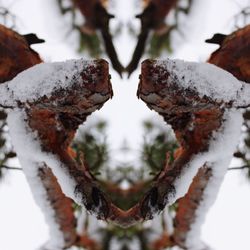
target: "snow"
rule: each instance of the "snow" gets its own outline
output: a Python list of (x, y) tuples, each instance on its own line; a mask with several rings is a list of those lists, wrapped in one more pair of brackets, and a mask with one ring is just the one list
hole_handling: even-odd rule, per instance
[(206, 215), (210, 207), (214, 204), (222, 182), (226, 173), (239, 139), (240, 138), (241, 128), (243, 122), (242, 113), (238, 110), (232, 109), (226, 111), (224, 115), (224, 122), (219, 130), (215, 132), (211, 140), (208, 152), (196, 156), (195, 158), (186, 169), (186, 171), (179, 179), (176, 184), (177, 193), (175, 199), (184, 196), (185, 192), (190, 184), (199, 167), (203, 166), (205, 163), (212, 168), (212, 175), (205, 189), (202, 200), (195, 214), (195, 218), (186, 239), (186, 246), (191, 250), (198, 250), (209, 249), (200, 241), (199, 241), (201, 233), (201, 227), (205, 220)]
[[(13, 109), (15, 110), (9, 111), (7, 120), (10, 132), (12, 143), (17, 153), (17, 155), (21, 162), (23, 159), (28, 161), (42, 163), (46, 163), (46, 165), (50, 166), (54, 174), (57, 178), (59, 183), (61, 186), (63, 191), (66, 196), (71, 198), (77, 200), (74, 188), (76, 184), (72, 178), (69, 175), (66, 170), (66, 168), (55, 155), (48, 153), (42, 151), (38, 137), (35, 132), (31, 131), (31, 130), (26, 123), (26, 114), (23, 110), (19, 109)], [(81, 203), (79, 199), (78, 203)]]
[(92, 76), (93, 81), (97, 75), (91, 73), (89, 66), (94, 66), (95, 62), (90, 60), (86, 61), (82, 59), (77, 60), (68, 60), (64, 62), (44, 63), (39, 64), (32, 67), (24, 71), (23, 71), (10, 81), (0, 85), (0, 96), (1, 104), (5, 106), (13, 106), (15, 107), (18, 102), (31, 102), (36, 100), (44, 96), (50, 97), (52, 93), (58, 90), (62, 89), (66, 89), (72, 86), (77, 83), (79, 84), (83, 83), (83, 79), (81, 77), (81, 73), (85, 70), (88, 75)]
[[(20, 109), (14, 109), (8, 113), (8, 123), (12, 140), (14, 146), (37, 202), (44, 211), (47, 222), (50, 226), (51, 239), (47, 248), (60, 248), (63, 244), (63, 236), (55, 220), (55, 215), (53, 210), (46, 199), (46, 192), (42, 186), (36, 183), (42, 184), (37, 174), (39, 166), (43, 162), (50, 166), (65, 194), (69, 197), (75, 200), (78, 204), (83, 204), (82, 195), (75, 193), (76, 183), (67, 172), (66, 167), (59, 160), (56, 156), (42, 151), (37, 134), (30, 129), (26, 123), (27, 118), (25, 112)], [(235, 109), (226, 110), (223, 118), (224, 122), (221, 128), (213, 134), (208, 151), (194, 156), (190, 163), (186, 166), (181, 176), (174, 184), (177, 193), (171, 197), (170, 203), (185, 195), (192, 180), (201, 166), (208, 162), (213, 166), (213, 177), (209, 182), (208, 188), (205, 190), (204, 199), (200, 207), (197, 211), (195, 222), (192, 226), (188, 237), (187, 246), (194, 250), (203, 250), (203, 243), (197, 241), (201, 226), (204, 220), (206, 212), (214, 201), (215, 194), (217, 193), (238, 142), (242, 123), (242, 115), (240, 111)], [(4, 95), (4, 90), (6, 90), (5, 97), (6, 102), (9, 106), (8, 97), (12, 101), (17, 100), (22, 102), (34, 100), (45, 95), (48, 96), (54, 91), (60, 88), (66, 88), (74, 83), (73, 79), (77, 74), (79, 77), (82, 69), (82, 61), (72, 60), (66, 63), (67, 66), (65, 70), (65, 63), (40, 64), (19, 75), (9, 83), (0, 86), (0, 95)], [(223, 78), (225, 72), (223, 70), (219, 79), (232, 85), (231, 92), (218, 99), (223, 89), (210, 86), (205, 77), (206, 68), (208, 64), (201, 64), (206, 66), (199, 68), (198, 63), (183, 63), (191, 66), (185, 66), (185, 71), (176, 71), (174, 67), (171, 71), (178, 74), (178, 80), (183, 88), (194, 88), (199, 93), (219, 100), (228, 101), (233, 100), (238, 101), (237, 97), (242, 89), (248, 89), (244, 86), (239, 89), (235, 88), (241, 84), (229, 74)], [(35, 76), (39, 72), (43, 72), (38, 80)], [(204, 88), (204, 83), (211, 87)], [(31, 84), (33, 88), (27, 88)], [(182, 72), (184, 75), (184, 80), (182, 83), (183, 77)], [(47, 86), (48, 81), (51, 85)], [(181, 66), (177, 68), (181, 70)], [(194, 76), (191, 74), (199, 74)], [(66, 83), (62, 82), (66, 79)], [(47, 78), (44, 76), (48, 74)]]
[[(189, 89), (194, 91), (198, 93), (201, 98), (205, 96), (210, 98), (218, 102), (227, 102), (225, 103), (233, 102), (234, 107), (241, 106), (245, 106), (249, 104), (250, 96), (250, 86), (245, 83), (240, 81), (236, 78), (230, 73), (214, 65), (207, 63), (188, 62), (186, 61), (176, 59), (174, 60), (166, 59), (168, 60), (157, 60), (154, 65), (155, 66), (161, 68), (160, 75), (165, 74), (170, 76), (164, 80), (160, 79), (161, 83), (176, 84), (185, 90)], [(156, 82), (158, 78), (158, 73), (157, 75), (153, 76), (153, 78)]]
[(166, 227), (169, 234), (172, 234), (174, 231), (173, 216), (171, 214), (173, 213), (167, 209), (166, 208), (163, 212), (163, 217), (165, 224), (166, 222)]
[[(211, 162), (212, 163), (217, 162), (220, 158), (224, 159), (225, 158), (229, 160), (227, 167), (228, 166), (235, 150), (240, 137), (241, 127), (243, 122), (242, 113), (238, 110), (233, 109), (231, 110), (226, 110), (223, 118), (224, 122), (221, 128), (213, 134), (209, 144), (209, 148), (207, 152), (201, 153), (194, 156), (190, 163), (185, 166), (184, 170), (181, 176), (176, 180), (175, 185), (176, 193), (171, 202), (172, 203), (177, 199), (184, 196), (188, 189), (191, 183), (199, 168), (207, 162)], [(216, 170), (224, 172), (224, 168), (220, 167)]]
[[(241, 128), (243, 121), (242, 115), (241, 111), (234, 109), (229, 109), (231, 110), (226, 110), (223, 118), (224, 122), (219, 130), (214, 132), (210, 140), (209, 147), (208, 151), (195, 155), (191, 160), (184, 168), (183, 172), (180, 177), (176, 180), (174, 184), (175, 190), (175, 194), (170, 194), (168, 200), (170, 204), (174, 203), (177, 199), (183, 197), (186, 193), (194, 177), (197, 173), (199, 168), (207, 162), (216, 162), (223, 157), (229, 159), (228, 166), (238, 143), (240, 136)], [(217, 171), (224, 171), (221, 166)]]
[[(29, 140), (29, 135), (22, 130), (25, 129), (24, 124), (23, 118), (25, 117), (23, 113), (18, 111), (11, 111), (8, 116), (8, 122), (10, 130), (10, 134), (20, 162), (22, 166), (25, 175), (33, 194), (33, 197), (37, 204), (42, 210), (44, 214), (46, 222), (49, 226), (50, 239), (42, 249), (55, 250), (60, 250), (64, 245), (64, 240), (63, 235), (55, 219), (55, 212), (51, 206), (49, 201), (47, 197), (46, 190), (43, 186), (42, 182), (39, 176), (39, 168), (41, 168), (40, 162), (36, 159), (34, 154), (31, 159), (30, 155), (37, 151), (36, 145)], [(25, 136), (25, 138), (22, 137)]]
[(35, 200), (42, 210), (44, 212), (46, 221), (49, 226), (51, 239), (42, 249), (50, 249), (57, 250), (62, 248), (64, 242), (63, 235), (58, 226), (55, 220), (55, 213), (46, 196), (46, 191), (43, 187), (41, 180), (38, 175), (38, 170), (43, 162), (45, 164), (51, 167), (53, 172), (57, 178), (59, 183), (60, 184), (65, 195), (81, 203), (83, 199), (77, 200), (77, 194), (74, 192), (76, 184), (70, 177), (65, 170), (63, 165), (54, 155), (42, 152), (39, 142), (35, 133), (30, 129), (26, 123), (26, 114), (23, 110), (17, 109), (13, 109), (15, 110), (9, 111), (7, 120), (11, 137), (12, 143), (16, 152), (32, 191)]

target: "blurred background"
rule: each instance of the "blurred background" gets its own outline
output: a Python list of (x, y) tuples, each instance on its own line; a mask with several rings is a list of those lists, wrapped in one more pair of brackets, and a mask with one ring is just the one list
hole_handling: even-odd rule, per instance
[[(45, 62), (61, 61), (74, 58), (104, 58), (110, 62), (110, 71), (114, 97), (105, 104), (103, 108), (88, 119), (84, 127), (79, 129), (73, 147), (76, 151), (83, 150), (87, 156), (92, 157), (89, 162), (95, 163), (91, 167), (93, 173), (105, 179), (111, 178), (118, 183), (120, 178), (127, 179), (121, 185), (125, 187), (131, 182), (147, 179), (158, 172), (163, 163), (162, 155), (167, 150), (173, 151), (177, 146), (174, 136), (170, 128), (165, 128), (163, 120), (154, 112), (149, 110), (144, 103), (137, 98), (136, 94), (139, 81), (140, 67), (139, 62), (146, 58), (175, 58), (204, 63), (219, 45), (205, 43), (205, 40), (210, 38), (216, 33), (228, 34), (250, 23), (250, 0), (184, 0), (178, 2), (178, 6), (164, 20), (166, 25), (155, 27), (147, 26), (145, 31), (136, 15), (142, 13), (149, 1), (131, 0), (117, 0), (103, 1), (103, 4), (115, 18), (111, 18), (108, 32), (105, 26), (92, 27), (88, 19), (83, 17), (78, 9), (73, 8), (70, 0), (0, 0), (0, 23), (12, 28), (21, 34), (36, 33), (38, 37), (44, 39), (45, 43), (37, 44), (32, 46), (40, 55)], [(250, 246), (249, 236), (250, 222), (250, 192), (248, 138), (248, 125), (246, 120), (238, 157), (233, 159), (230, 167), (247, 166), (242, 170), (229, 170), (224, 180), (216, 202), (207, 215), (202, 231), (202, 239), (215, 250), (248, 250)], [(9, 170), (2, 167), (0, 185), (0, 249), (7, 250), (21, 249), (26, 250), (38, 249), (48, 238), (48, 229), (41, 212), (34, 202), (24, 175), (21, 170)], [(116, 228), (106, 228), (105, 224), (76, 209), (76, 213), (88, 224), (87, 229), (90, 235), (107, 239), (107, 232), (111, 232), (107, 249), (118, 250), (123, 249), (136, 250), (143, 249), (142, 241), (147, 240), (142, 238), (148, 235), (154, 240), (163, 231), (162, 224), (172, 211), (144, 224), (141, 228), (136, 228), (126, 233), (126, 237), (130, 237), (130, 244), (124, 248), (119, 236), (123, 234)], [(3, 114), (0, 139), (2, 166), (8, 163), (12, 167), (20, 168), (18, 161), (12, 151)], [(110, 42), (108, 33), (112, 34), (112, 40), (116, 53), (104, 44)], [(146, 48), (141, 52), (135, 51), (136, 46)], [(137, 37), (141, 33), (141, 44), (137, 45)], [(122, 73), (126, 69), (129, 73)], [(99, 152), (99, 156), (92, 153)], [(145, 234), (139, 235), (142, 230)]]

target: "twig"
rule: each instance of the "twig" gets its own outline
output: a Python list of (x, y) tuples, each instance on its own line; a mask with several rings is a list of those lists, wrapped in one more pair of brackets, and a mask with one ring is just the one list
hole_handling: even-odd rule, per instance
[(0, 168), (2, 168), (10, 170), (18, 170), (22, 171), (22, 168), (14, 167), (10, 167), (5, 165), (1, 165), (3, 166), (0, 166)]
[(238, 167), (234, 167), (228, 168), (229, 172), (231, 170), (240, 170), (248, 168), (250, 168), (250, 166), (246, 165)]

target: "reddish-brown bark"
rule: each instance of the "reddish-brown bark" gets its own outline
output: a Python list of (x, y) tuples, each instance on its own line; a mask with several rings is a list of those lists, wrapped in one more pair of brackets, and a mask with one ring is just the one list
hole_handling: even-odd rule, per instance
[[(67, 91), (59, 90), (51, 93), (51, 97), (43, 97), (29, 104), (29, 108), (25, 108), (29, 119), (28, 123), (31, 129), (37, 132), (44, 151), (57, 155), (65, 168), (77, 184), (75, 192), (82, 194), (82, 202), (89, 211), (96, 213), (98, 218), (113, 222), (121, 226), (126, 227), (150, 218), (163, 209), (169, 200), (169, 196), (175, 193), (174, 183), (181, 174), (193, 156), (208, 149), (209, 143), (212, 133), (218, 129), (221, 125), (224, 111), (220, 103), (205, 97), (201, 99), (197, 93), (189, 91), (184, 92), (175, 84), (168, 84), (164, 83), (169, 74), (161, 74), (160, 66), (154, 67), (154, 61), (147, 60), (142, 65), (142, 72), (138, 95), (150, 108), (156, 111), (171, 125), (175, 132), (181, 148), (173, 163), (165, 166), (161, 173), (155, 178), (150, 188), (136, 205), (125, 211), (114, 205), (106, 194), (101, 191), (97, 181), (84, 166), (79, 166), (73, 158), (69, 147), (79, 125), (85, 121), (87, 116), (102, 106), (112, 95), (112, 91), (107, 62), (103, 60), (96, 60), (88, 69), (81, 74), (83, 80)], [(72, 210), (69, 200), (63, 196), (52, 174), (42, 169), (42, 180), (46, 188), (55, 190), (59, 200), (67, 200), (62, 207), (54, 207), (58, 212), (58, 217), (64, 211), (69, 214), (69, 220), (60, 226), (65, 230), (65, 237), (70, 245), (75, 239)], [(181, 203), (190, 204), (190, 197), (199, 193), (204, 181), (198, 174), (197, 180), (191, 187), (186, 200), (184, 199)], [(176, 220), (184, 216), (191, 216), (183, 222), (184, 224), (179, 223), (179, 230), (187, 230), (187, 220), (191, 221), (195, 209), (190, 209), (187, 214), (180, 209)], [(89, 75), (89, 71), (96, 76), (95, 80)], [(179, 236), (182, 240), (181, 233), (177, 233), (176, 242)], [(188, 210), (192, 205), (187, 205)], [(13, 58), (12, 64), (16, 63)], [(123, 192), (124, 197), (128, 195)], [(49, 191), (48, 196), (52, 197)]]
[(17, 33), (9, 29), (2, 25), (0, 25), (0, 81), (1, 83), (12, 79), (19, 73), (28, 68), (34, 65), (42, 62), (41, 58), (35, 51), (30, 48), (29, 44), (25, 38)]
[(77, 241), (75, 245), (81, 247), (82, 247), (87, 250), (100, 250), (103, 248), (95, 241), (97, 240), (92, 239), (87, 232), (83, 232), (85, 233), (81, 233), (83, 234), (79, 236)]
[[(172, 164), (166, 166), (165, 168), (155, 181), (154, 187), (148, 194), (148, 196), (142, 204), (142, 208), (146, 211), (142, 213), (144, 218), (148, 218), (152, 217), (152, 212), (150, 212), (150, 206), (153, 206), (156, 211), (162, 210), (168, 201), (168, 197), (175, 192), (173, 185), (176, 180), (181, 174), (192, 157), (201, 152), (205, 152), (208, 148), (210, 139), (213, 132), (219, 128), (222, 122), (222, 117), (224, 112), (219, 103), (214, 102), (205, 98), (200, 98), (196, 92), (184, 92), (179, 89), (177, 84), (169, 84), (164, 81), (168, 77), (168, 73), (162, 75), (161, 65), (156, 66), (154, 60), (147, 60), (142, 63), (142, 72), (141, 79), (138, 91), (138, 96), (148, 105), (150, 109), (153, 109), (163, 117), (167, 123), (171, 125), (175, 132), (177, 140), (182, 148), (179, 155)], [(168, 69), (164, 68), (165, 72)]]
[(46, 195), (51, 207), (55, 213), (55, 218), (56, 222), (59, 226), (59, 228), (63, 234), (65, 247), (69, 247), (73, 245), (77, 240), (76, 227), (76, 220), (74, 215), (73, 206), (72, 200), (71, 200), (64, 195), (59, 184), (58, 183), (56, 178), (49, 167), (45, 166), (41, 168), (40, 167), (38, 175), (40, 178), (46, 191)]
[(207, 186), (212, 175), (212, 169), (207, 166), (202, 166), (204, 167), (200, 168), (191, 185), (186, 195), (178, 201), (178, 209), (176, 214), (174, 226), (175, 230), (173, 236), (174, 242), (179, 246), (185, 248), (186, 247), (185, 243), (192, 225), (195, 221), (196, 217), (196, 212), (204, 198), (204, 192)]
[[(60, 90), (51, 93), (51, 97), (43, 97), (29, 104), (29, 108), (25, 109), (29, 118), (28, 122), (32, 130), (37, 131), (40, 139), (43, 150), (50, 153), (56, 154), (69, 174), (75, 181), (77, 185), (75, 190), (77, 194), (81, 194), (83, 204), (91, 212), (95, 213), (98, 218), (113, 222), (121, 226), (126, 227), (147, 219), (151, 219), (155, 214), (164, 209), (169, 197), (174, 191), (173, 183), (181, 174), (185, 166), (190, 160), (192, 156), (200, 152), (206, 151), (212, 132), (220, 126), (223, 113), (219, 104), (209, 102), (207, 99), (200, 99), (194, 92), (192, 95), (184, 93), (181, 96), (177, 89), (171, 89), (169, 86), (160, 84), (156, 85), (150, 77), (152, 62), (147, 60), (143, 65), (141, 81), (138, 93), (141, 98), (151, 107), (157, 110), (172, 126), (176, 133), (178, 139), (182, 148), (181, 154), (171, 165), (166, 167), (156, 179), (150, 189), (135, 206), (126, 211), (123, 210), (114, 205), (106, 194), (101, 191), (97, 182), (84, 166), (79, 166), (74, 160), (69, 153), (68, 148), (79, 125), (85, 121), (86, 117), (104, 104), (112, 95), (112, 91), (109, 79), (108, 68), (108, 64), (103, 60), (98, 60), (88, 66), (91, 67), (81, 73), (83, 80), (74, 85), (74, 89), (67, 89), (67, 92)], [(94, 81), (89, 75), (89, 71), (96, 76)], [(193, 130), (188, 129), (192, 124)], [(159, 79), (166, 76), (159, 75)], [(152, 94), (155, 98), (150, 98)]]
[(219, 49), (212, 53), (211, 57), (209, 58), (208, 62), (214, 64), (223, 69), (231, 73), (237, 78), (242, 81), (250, 83), (250, 25), (245, 26), (247, 27), (242, 28), (227, 36), (225, 38), (221, 44)]
[[(68, 149), (76, 131), (79, 125), (85, 121), (87, 116), (96, 110), (102, 107), (103, 103), (107, 101), (112, 95), (112, 91), (109, 79), (108, 68), (108, 63), (103, 60), (97, 60), (89, 66), (87, 70), (82, 72), (81, 75), (83, 81), (79, 79), (79, 84), (75, 84), (72, 88), (67, 90), (67, 92), (60, 90), (52, 94), (50, 98), (44, 97), (30, 105), (30, 109), (27, 109), (27, 113), (29, 118), (29, 124), (33, 131), (37, 131), (44, 151), (56, 154), (67, 169), (70, 175), (77, 183), (77, 191), (83, 195), (83, 200), (87, 200), (86, 207), (90, 211), (94, 209), (95, 203), (99, 203), (99, 198), (103, 200), (103, 205), (107, 206), (103, 196), (97, 187), (94, 179), (84, 167), (78, 165), (71, 156)], [(103, 207), (100, 211), (99, 218), (106, 218), (107, 207)], [(92, 80), (93, 75), (95, 75), (95, 81)]]
[[(213, 43), (214, 42), (220, 44), (220, 48), (214, 52), (213, 52), (208, 61), (208, 62), (216, 65), (231, 73), (241, 81), (250, 82), (250, 25), (249, 25), (227, 36), (217, 34), (213, 38), (208, 41)], [(189, 189), (187, 194), (179, 201), (178, 205), (178, 209), (175, 220), (175, 230), (173, 238), (176, 244), (182, 247), (185, 247), (185, 242), (191, 225), (195, 220), (196, 216), (196, 212), (203, 198), (203, 193), (209, 182), (209, 180), (212, 175), (212, 169), (206, 166), (200, 169), (197, 175), (194, 179)]]
[(149, 2), (147, 8), (146, 6), (145, 12), (147, 11), (146, 9), (152, 9), (150, 24), (150, 26), (148, 27), (155, 29), (159, 28), (159, 25), (160, 27), (163, 22), (164, 24), (165, 18), (168, 14), (176, 5), (178, 1), (179, 0), (167, 0), (169, 1), (161, 0), (152, 0), (150, 1)]
[[(0, 56), (1, 54), (0, 63), (0, 82), (2, 83), (9, 80), (13, 78), (19, 73), (37, 64), (42, 63), (42, 61), (38, 53), (31, 49), (29, 45), (29, 41), (27, 41), (25, 37), (20, 35), (12, 30), (0, 25)], [(47, 198), (52, 208), (55, 212), (55, 219), (59, 226), (63, 234), (65, 242), (65, 247), (69, 247), (76, 241), (77, 237), (75, 229), (76, 222), (75, 220), (72, 201), (64, 195), (59, 184), (58, 183), (56, 178), (48, 167), (44, 166), (45, 167), (39, 169), (38, 175), (41, 179), (43, 186), (46, 191)], [(33, 34), (31, 38), (35, 37)]]
[(170, 247), (174, 246), (172, 239), (168, 233), (167, 232), (163, 232), (163, 233), (158, 239), (153, 242), (152, 241), (151, 248), (149, 249), (156, 250), (163, 250), (167, 248), (168, 247)]

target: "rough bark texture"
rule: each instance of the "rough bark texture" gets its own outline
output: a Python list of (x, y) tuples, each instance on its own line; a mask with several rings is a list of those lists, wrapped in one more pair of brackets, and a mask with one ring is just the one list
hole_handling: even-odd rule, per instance
[[(214, 64), (223, 69), (228, 71), (240, 80), (250, 83), (250, 25), (249, 25), (227, 36), (219, 34), (215, 34), (213, 38), (208, 40), (208, 42), (213, 43), (219, 44), (220, 48), (214, 52), (212, 54), (208, 61), (210, 63)], [(185, 242), (191, 225), (195, 219), (196, 215), (195, 214), (197, 210), (202, 199), (203, 193), (207, 185), (212, 174), (212, 170), (205, 166), (200, 169), (197, 175), (194, 179), (192, 184), (189, 189), (188, 193), (179, 201), (177, 214), (175, 220), (175, 224), (174, 241), (180, 246), (185, 247)]]
[(58, 183), (56, 178), (53, 174), (50, 168), (45, 166), (39, 169), (39, 177), (40, 177), (47, 194), (47, 198), (50, 203), (51, 208), (55, 211), (55, 219), (60, 228), (60, 229), (63, 234), (65, 245), (65, 247), (70, 247), (76, 242), (77, 238), (76, 229), (75, 231), (76, 226), (76, 222), (73, 209), (73, 205), (72, 201), (64, 195), (59, 184)]
[(231, 73), (237, 78), (242, 81), (250, 83), (250, 25), (238, 30), (230, 35), (226, 36), (222, 42), (219, 49), (214, 52), (211, 56), (208, 61), (209, 63), (214, 64)]
[(170, 196), (175, 192), (173, 185), (176, 180), (182, 173), (192, 157), (199, 153), (207, 151), (212, 133), (218, 129), (222, 122), (222, 118), (224, 111), (219, 104), (210, 101), (206, 98), (201, 99), (196, 93), (187, 91), (183, 93), (176, 84), (162, 84), (160, 80), (166, 80), (168, 73), (162, 75), (161, 66), (155, 66), (155, 62), (151, 60), (145, 60), (142, 65), (142, 72), (141, 79), (138, 91), (138, 96), (148, 105), (150, 109), (153, 109), (161, 115), (168, 124), (170, 124), (175, 132), (177, 139), (181, 147), (180, 152), (178, 156), (171, 165), (166, 165), (165, 169), (161, 173), (156, 180), (153, 188), (149, 191), (148, 196), (144, 201), (142, 205), (142, 214), (144, 218), (151, 218), (153, 215), (153, 211), (160, 211), (164, 208), (168, 201)]
[[(143, 64), (141, 81), (138, 93), (141, 98), (152, 108), (158, 111), (168, 123), (172, 125), (181, 146), (181, 153), (171, 165), (166, 165), (165, 169), (157, 177), (149, 190), (135, 206), (125, 211), (114, 205), (106, 194), (102, 192), (97, 182), (84, 166), (79, 166), (69, 153), (68, 149), (78, 126), (84, 122), (87, 116), (103, 105), (112, 95), (112, 91), (109, 79), (108, 70), (108, 64), (103, 60), (96, 60), (94, 66), (90, 65), (92, 68), (82, 72), (83, 84), (81, 80), (71, 89), (67, 89), (67, 91), (59, 90), (51, 94), (50, 98), (44, 97), (30, 104), (26, 111), (29, 118), (29, 124), (32, 130), (37, 131), (44, 151), (57, 155), (68, 173), (74, 179), (77, 184), (75, 191), (77, 194), (81, 194), (82, 202), (89, 211), (95, 214), (98, 218), (113, 222), (121, 226), (126, 227), (148, 219), (152, 219), (154, 215), (163, 210), (168, 201), (170, 196), (175, 192), (174, 183), (185, 169), (185, 167), (192, 157), (198, 153), (206, 151), (213, 131), (217, 130), (221, 124), (221, 119), (224, 111), (220, 108), (220, 104), (214, 103), (206, 98), (200, 99), (196, 93), (181, 93), (179, 89), (165, 84), (161, 84), (161, 79), (166, 79), (167, 75), (161, 75), (159, 69), (155, 68), (152, 61), (145, 61)], [(96, 77), (94, 82), (87, 72), (91, 71)], [(152, 78), (152, 69), (154, 72), (154, 78)]]
[[(19, 73), (37, 64), (42, 63), (40, 56), (35, 51), (31, 49), (29, 45), (34, 43), (44, 41), (39, 39), (33, 34), (22, 36), (12, 30), (0, 25), (0, 83), (11, 80)], [(43, 183), (45, 189), (47, 193), (47, 197), (51, 205), (55, 212), (56, 220), (59, 226), (63, 233), (65, 242), (65, 247), (69, 247), (76, 241), (76, 237), (75, 226), (76, 222), (74, 217), (74, 213), (72, 205), (72, 201), (65, 196), (62, 191), (55, 177), (49, 168), (45, 166), (45, 168), (40, 168), (39, 175)]]
[[(102, 107), (103, 103), (107, 101), (112, 95), (112, 91), (109, 79), (108, 68), (108, 63), (103, 60), (96, 60), (89, 68), (82, 72), (81, 76), (84, 81), (80, 80), (72, 88), (66, 91), (59, 90), (52, 94), (50, 98), (44, 97), (32, 104), (30, 104), (30, 108), (26, 110), (29, 120), (29, 124), (33, 131), (37, 131), (44, 151), (57, 155), (65, 167), (70, 176), (74, 179), (77, 184), (76, 191), (82, 194), (82, 198), (87, 210), (92, 211), (102, 203), (103, 207), (99, 211), (98, 217), (103, 219), (107, 217), (107, 203), (102, 193), (97, 186), (94, 179), (84, 166), (79, 166), (69, 153), (68, 149), (78, 127), (81, 124), (86, 120), (86, 117), (96, 110)], [(96, 76), (95, 81), (91, 80), (93, 75)]]
[(0, 81), (1, 83), (12, 79), (19, 73), (28, 68), (34, 65), (42, 62), (41, 58), (35, 51), (30, 48), (29, 44), (25, 38), (17, 33), (9, 29), (2, 25), (0, 25), (0, 66), (1, 64), (0, 71)]
[(196, 212), (204, 198), (204, 192), (207, 186), (212, 175), (212, 169), (207, 166), (203, 166), (199, 171), (195, 177), (187, 193), (183, 198), (178, 201), (178, 208), (176, 216), (174, 225), (175, 229), (173, 237), (175, 244), (182, 247), (186, 249), (185, 243), (192, 225), (195, 221), (196, 217)]
[[(153, 60), (146, 60), (142, 65), (142, 73), (138, 91), (138, 96), (152, 109), (159, 113), (174, 130), (180, 146), (179, 153), (172, 164), (168, 164), (154, 180), (148, 191), (143, 195), (140, 201), (128, 210), (119, 208), (110, 199), (101, 189), (96, 179), (91, 175), (86, 167), (76, 163), (70, 154), (69, 148), (78, 126), (83, 123), (88, 115), (102, 107), (107, 100), (112, 97), (112, 91), (107, 62), (103, 60), (96, 60), (87, 70), (82, 72), (80, 81), (68, 90), (58, 90), (51, 94), (51, 97), (43, 97), (29, 104), (26, 111), (30, 128), (38, 133), (43, 151), (57, 155), (64, 167), (77, 184), (75, 192), (82, 194), (82, 202), (89, 211), (95, 213), (98, 218), (115, 223), (123, 227), (127, 227), (144, 220), (150, 219), (168, 204), (170, 196), (175, 194), (174, 183), (181, 175), (192, 158), (199, 153), (207, 151), (212, 133), (221, 126), (224, 110), (220, 104), (206, 97), (202, 98), (194, 91), (184, 91), (174, 83), (165, 83), (169, 75), (165, 68), (163, 72), (160, 65), (156, 66)], [(2, 57), (0, 61), (0, 82), (12, 79), (16, 74), (29, 67), (41, 62), (38, 54), (31, 49), (23, 37), (12, 31), (0, 26), (0, 50)], [(223, 41), (220, 49), (212, 55), (209, 61), (229, 71), (237, 76), (242, 80), (249, 80), (249, 50), (249, 26), (230, 36)], [(71, 202), (61, 191), (61, 189), (52, 173), (48, 168), (40, 169), (40, 177), (44, 184), (51, 203), (57, 214), (57, 220), (65, 236), (65, 243), (68, 247), (74, 243), (84, 245), (89, 238), (84, 235), (76, 240), (75, 224)], [(181, 245), (192, 221), (203, 191), (211, 175), (209, 169), (203, 167), (196, 177), (185, 198), (180, 201), (180, 206), (176, 219), (175, 241)], [(143, 188), (139, 185), (127, 191), (115, 188), (114, 192), (121, 194), (125, 202), (131, 194), (140, 192)], [(150, 27), (155, 28), (161, 22), (161, 18), (167, 14), (169, 9), (160, 9)], [(238, 46), (243, 51), (231, 53), (232, 48), (236, 50)], [(236, 37), (243, 44), (234, 46)], [(163, 239), (167, 239), (172, 245), (172, 239), (163, 234)], [(92, 14), (86, 10), (81, 10), (83, 14), (87, 16)], [(163, 1), (152, 1), (151, 3), (162, 5)], [(168, 7), (169, 8), (177, 2), (173, 1)], [(92, 76), (93, 74), (97, 76), (93, 82)], [(114, 190), (110, 185), (106, 190)], [(226, 51), (232, 56), (225, 55)], [(92, 1), (96, 3), (100, 1)]]

